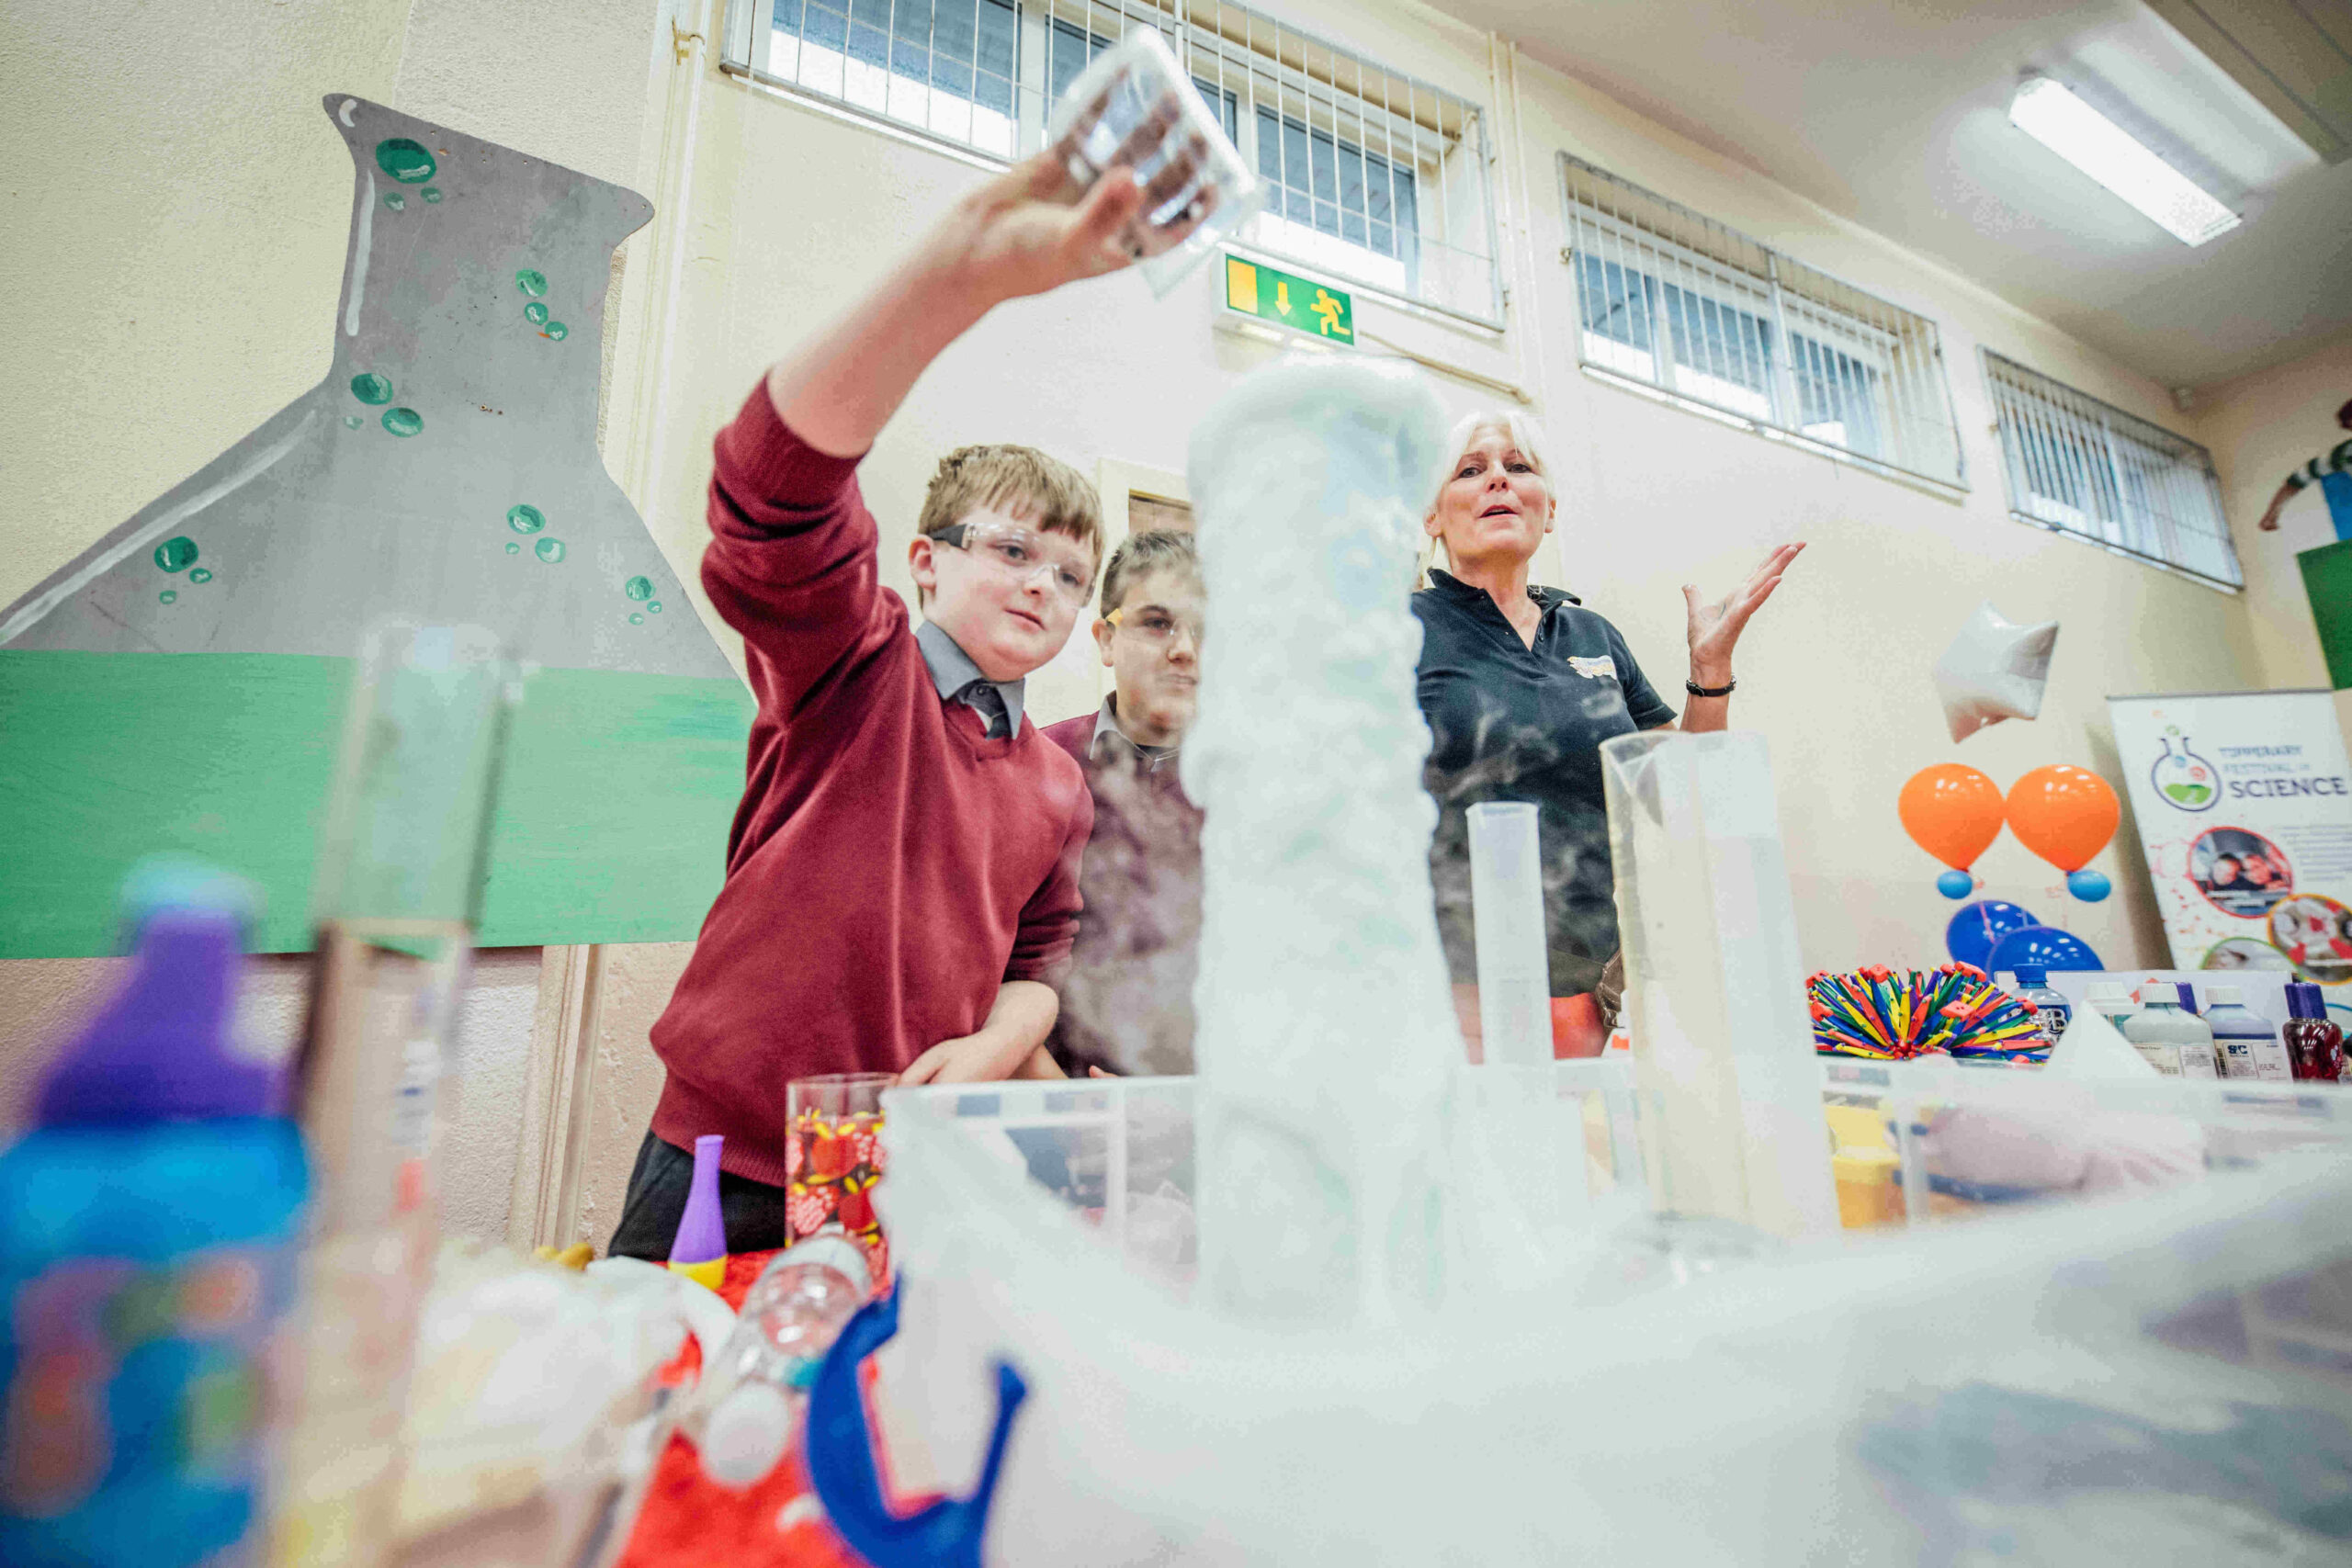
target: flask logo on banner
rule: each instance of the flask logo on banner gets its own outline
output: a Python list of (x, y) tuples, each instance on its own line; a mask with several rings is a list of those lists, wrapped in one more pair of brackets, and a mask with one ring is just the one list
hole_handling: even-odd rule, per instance
[[(2178, 810), (2192, 812), (2211, 810), (2221, 798), (2219, 770), (2188, 749), (2188, 744), (2176, 726), (2166, 728), (2164, 752), (2152, 766), (2151, 780), (2160, 797)], [(2174, 750), (2174, 741), (2178, 740), (2178, 750)]]

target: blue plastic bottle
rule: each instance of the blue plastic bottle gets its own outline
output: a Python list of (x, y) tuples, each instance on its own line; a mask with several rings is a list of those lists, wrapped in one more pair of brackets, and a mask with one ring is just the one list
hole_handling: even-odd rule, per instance
[(266, 1441), (271, 1344), (293, 1298), (295, 1247), (309, 1178), (299, 1135), (282, 1114), (280, 1073), (226, 1050), (241, 965), (242, 925), (238, 913), (186, 885), (136, 920), (136, 959), (127, 984), (51, 1071), (39, 1094), (34, 1130), (0, 1156), (0, 1560), (15, 1568), (167, 1568), (198, 1562), (225, 1568), (264, 1558)]

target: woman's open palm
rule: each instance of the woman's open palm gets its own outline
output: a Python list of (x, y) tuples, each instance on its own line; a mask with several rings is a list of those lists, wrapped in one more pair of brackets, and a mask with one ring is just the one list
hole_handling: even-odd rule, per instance
[(1748, 620), (1778, 587), (1786, 570), (1806, 546), (1801, 542), (1778, 547), (1737, 588), (1713, 604), (1702, 603), (1696, 585), (1683, 585), (1688, 617), (1689, 643), (1694, 677), (1711, 685), (1728, 679), (1734, 649)]

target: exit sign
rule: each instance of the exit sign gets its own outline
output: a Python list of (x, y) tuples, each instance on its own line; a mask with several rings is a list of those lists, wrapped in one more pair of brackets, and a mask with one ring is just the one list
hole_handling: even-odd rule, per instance
[(1229, 255), (1226, 256), (1226, 292), (1227, 307), (1315, 335), (1346, 344), (1353, 344), (1351, 297), (1348, 293), (1264, 265)]

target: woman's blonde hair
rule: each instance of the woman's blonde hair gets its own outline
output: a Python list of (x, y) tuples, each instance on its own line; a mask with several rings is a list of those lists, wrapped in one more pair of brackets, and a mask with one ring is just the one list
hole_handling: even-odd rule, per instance
[[(1451, 455), (1427, 509), (1432, 514), (1446, 483), (1450, 482), (1462, 456), (1480, 431), (1499, 429), (1544, 480), (1547, 494), (1556, 501), (1556, 487), (1553, 484), (1544, 455), (1545, 440), (1542, 428), (1532, 417), (1516, 410), (1498, 408), (1473, 412), (1456, 423), (1450, 431), (1446, 449)], [(1428, 570), (1434, 562), (1443, 541), (1433, 536), (1424, 536), (1418, 582), (1426, 587)]]

